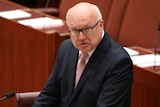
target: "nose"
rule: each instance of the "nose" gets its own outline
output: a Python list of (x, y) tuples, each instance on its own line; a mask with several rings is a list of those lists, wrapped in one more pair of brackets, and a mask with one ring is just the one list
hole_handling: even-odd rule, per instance
[(84, 31), (80, 31), (79, 34), (79, 40), (82, 40), (86, 38), (86, 37), (83, 32)]

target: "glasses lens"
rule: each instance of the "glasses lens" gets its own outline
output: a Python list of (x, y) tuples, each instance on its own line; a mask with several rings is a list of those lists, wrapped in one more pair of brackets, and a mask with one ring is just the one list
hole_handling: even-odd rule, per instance
[(87, 34), (91, 34), (93, 30), (91, 29), (93, 28), (86, 28), (82, 30), (84, 34), (89, 35)]
[(73, 36), (78, 36), (79, 35), (79, 31), (75, 30), (71, 30), (73, 31), (70, 31), (70, 35)]

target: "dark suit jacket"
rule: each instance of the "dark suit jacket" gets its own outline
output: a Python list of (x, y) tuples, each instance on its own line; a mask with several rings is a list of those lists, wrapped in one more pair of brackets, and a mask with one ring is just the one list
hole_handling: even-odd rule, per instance
[(59, 107), (60, 103), (62, 107), (129, 107), (130, 105), (131, 88), (133, 81), (133, 65), (131, 60), (129, 56), (126, 51), (122, 47), (109, 37), (106, 32), (103, 38), (98, 46), (93, 53), (88, 62), (84, 70), (79, 82), (78, 86), (74, 90), (75, 79), (76, 67), (78, 59), (78, 51), (73, 45), (70, 39), (64, 41), (60, 47), (58, 52), (57, 57), (56, 63), (47, 83), (45, 85), (40, 95), (36, 100), (33, 107)]

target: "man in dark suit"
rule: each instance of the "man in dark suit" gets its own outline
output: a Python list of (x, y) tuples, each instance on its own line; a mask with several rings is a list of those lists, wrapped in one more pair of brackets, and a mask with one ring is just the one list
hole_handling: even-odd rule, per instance
[[(97, 6), (86, 2), (82, 2), (74, 6), (68, 10), (66, 17), (66, 21), (69, 29), (70, 35), (70, 39), (64, 41), (61, 45), (58, 52), (57, 56), (56, 63), (52, 72), (48, 80), (40, 94), (33, 104), (33, 107), (130, 107), (131, 87), (133, 83), (133, 65), (131, 60), (127, 52), (104, 31), (104, 22), (101, 14)], [(76, 70), (82, 53), (88, 53), (86, 60), (86, 65), (81, 75), (79, 80), (77, 80), (76, 74), (77, 74)]]

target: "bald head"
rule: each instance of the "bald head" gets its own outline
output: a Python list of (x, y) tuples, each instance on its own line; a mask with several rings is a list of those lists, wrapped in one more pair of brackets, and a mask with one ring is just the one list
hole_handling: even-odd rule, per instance
[(76, 19), (77, 21), (80, 20), (85, 20), (85, 18), (89, 19), (90, 20), (97, 21), (101, 19), (102, 19), (102, 15), (99, 9), (96, 5), (90, 3), (84, 2), (80, 2), (82, 3), (79, 3), (74, 6), (67, 11), (66, 17), (66, 21), (67, 23), (70, 22), (71, 19), (72, 21)]

